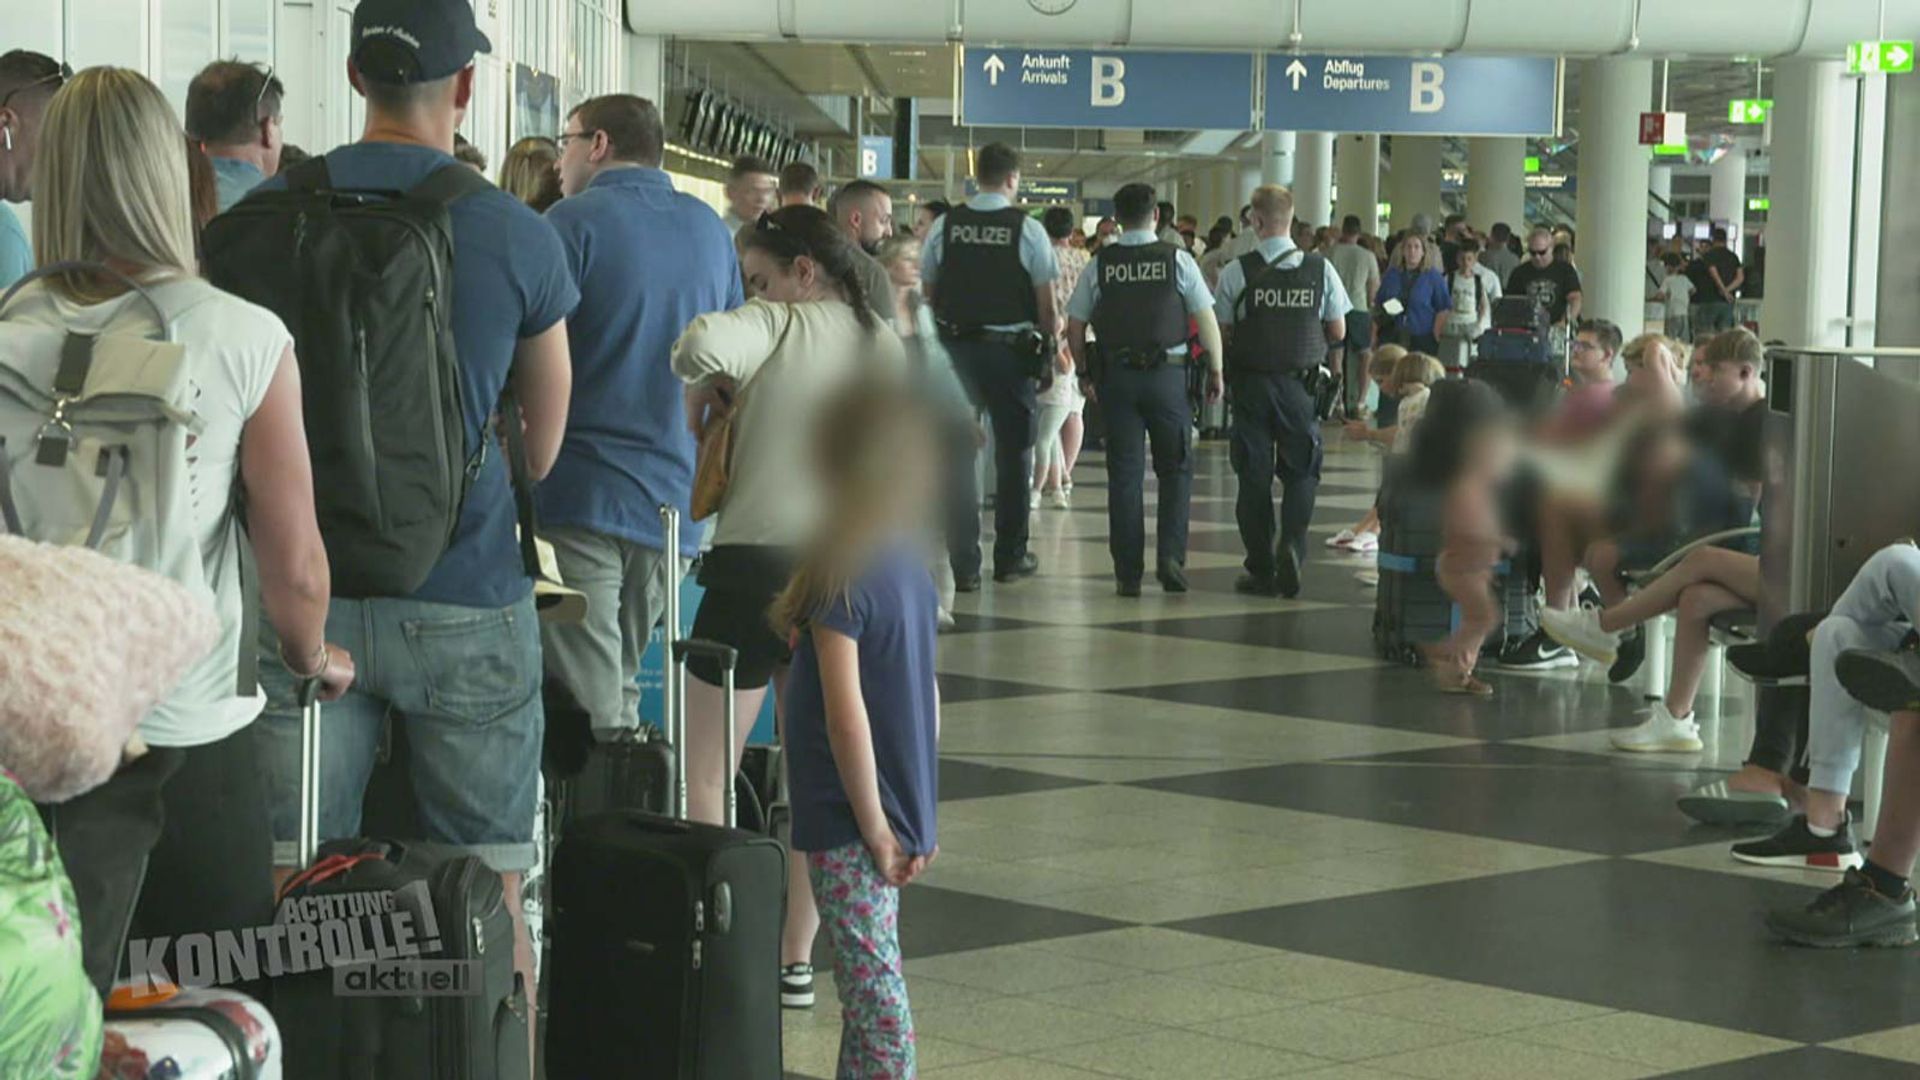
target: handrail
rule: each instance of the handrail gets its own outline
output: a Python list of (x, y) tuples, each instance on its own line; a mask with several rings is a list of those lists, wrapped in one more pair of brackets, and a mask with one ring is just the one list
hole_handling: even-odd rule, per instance
[(1749, 536), (1758, 536), (1761, 532), (1761, 526), (1744, 526), (1708, 534), (1683, 545), (1645, 571), (1629, 572), (1627, 576), (1637, 584), (1645, 584), (1665, 574), (1686, 557), (1698, 549)]

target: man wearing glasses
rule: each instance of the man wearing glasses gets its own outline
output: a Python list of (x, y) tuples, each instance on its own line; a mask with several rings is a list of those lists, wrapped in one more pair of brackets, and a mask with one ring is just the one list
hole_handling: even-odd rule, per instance
[(271, 69), (237, 61), (218, 61), (205, 67), (189, 84), (184, 125), (190, 137), (200, 142), (216, 174), (218, 208), (222, 213), (278, 171), (284, 138), (281, 116), (284, 86)]
[(1527, 260), (1512, 270), (1506, 283), (1506, 295), (1528, 295), (1547, 310), (1550, 321), (1556, 328), (1578, 320), (1582, 309), (1581, 279), (1578, 272), (1571, 264), (1556, 262), (1553, 257), (1554, 240), (1550, 231), (1540, 226), (1529, 234), (1526, 250)]
[[(32, 198), (31, 176), (39, 126), (46, 104), (70, 74), (66, 66), (42, 54), (17, 49), (0, 56), (0, 201), (24, 204)], [(0, 290), (8, 286), (31, 270), (34, 262), (31, 245), (17, 218), (10, 209), (0, 204)]]

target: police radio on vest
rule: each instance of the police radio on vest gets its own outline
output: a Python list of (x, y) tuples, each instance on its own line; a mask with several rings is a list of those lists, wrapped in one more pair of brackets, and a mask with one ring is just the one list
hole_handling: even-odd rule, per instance
[(1257, 288), (1253, 290), (1252, 302), (1257, 307), (1290, 309), (1315, 307), (1314, 289), (1310, 288)]
[(1149, 262), (1133, 263), (1109, 262), (1103, 268), (1102, 285), (1152, 282), (1164, 282), (1168, 280), (1169, 263), (1162, 261)]
[(952, 242), (961, 244), (1003, 246), (1013, 243), (1013, 230), (1006, 226), (957, 223), (950, 224), (948, 239)]

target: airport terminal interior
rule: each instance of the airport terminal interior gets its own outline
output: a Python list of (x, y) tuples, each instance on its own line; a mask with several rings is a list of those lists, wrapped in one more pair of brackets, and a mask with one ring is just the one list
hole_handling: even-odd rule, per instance
[[(369, 64), (400, 53), (428, 93), (452, 78), (461, 160), (554, 224), (497, 212), (510, 283), (483, 303), (530, 305), (485, 392), (526, 405), (541, 481), (543, 706), (533, 636), (424, 675), (423, 714), (494, 692), (464, 681), (536, 673), (463, 737), (409, 735), (423, 838), (466, 847), (522, 948), (492, 1030), (438, 1004), (373, 1035), (265, 978), (184, 981), (190, 995), (231, 992), (255, 1017), (253, 1064), (193, 1072), (199, 1045), (120, 1001), (106, 1019), (107, 1058), (158, 1038), (148, 1063), (100, 1076), (568, 1080), (1699, 1080), (1920, 1077), (1920, 0), (0, 0), (0, 289), (58, 243), (51, 221), (106, 220), (96, 208), (28, 187), (8, 160), (28, 132), (69, 131), (100, 66), (130, 69), (183, 118), (190, 159), (219, 187), (193, 234), (209, 282), (284, 314), (233, 267), (240, 221), (263, 220), (297, 148), (319, 158), (426, 99), (367, 88)], [(797, 324), (823, 382), (852, 349), (843, 299), (965, 394), (901, 622), (832, 602), (768, 629), (801, 554), (829, 564), (827, 533), (729, 541), (728, 499), (766, 495), (751, 468), (797, 469), (812, 434), (765, 435), (769, 425), (819, 421), (814, 397), (754, 415), (715, 321), (765, 307), (838, 309), (790, 319), (752, 364), (780, 356)], [(325, 888), (310, 843), (381, 834), (373, 795), (324, 789), (293, 845), (290, 731), (306, 678), (342, 726), (341, 648), (362, 701), (407, 663), (433, 665), (422, 618), (521, 601), (463, 561), (461, 523), (425, 590), (343, 592), (338, 554), (309, 639), (274, 620), (257, 770), (172, 742), (207, 791), (263, 776), (260, 850), (276, 839), (285, 896)], [(561, 710), (663, 778), (719, 751), (719, 677), (676, 672), (661, 637), (711, 637), (780, 689), (792, 776), (742, 774), (741, 790), (782, 813), (720, 829), (717, 796), (676, 805), (671, 782), (601, 813), (553, 752)], [(25, 471), (77, 398), (64, 362), (23, 363), (0, 309), (0, 470)], [(0, 699), (0, 1080), (94, 1075), (26, 1065), (53, 997), (11, 1000), (8, 781), (18, 707)], [(592, 221), (590, 197), (635, 165), (691, 198), (672, 233)], [(469, 403), (469, 483), (500, 501), (490, 527), (534, 532), (533, 484), (489, 459), (495, 415)], [(544, 433), (531, 365), (537, 330), (568, 322), (573, 413), (594, 425)], [(714, 859), (689, 875), (829, 835), (835, 852), (793, 852), (805, 873), (688, 887), (659, 868), (710, 842)], [(809, 969), (788, 936), (732, 955), (806, 890), (832, 902)], [(257, 85), (239, 149), (192, 118), (217, 61), (226, 87)], [(526, 786), (499, 788), (507, 741), (452, 773), (422, 771), (454, 739), (545, 732), (521, 745)], [(540, 805), (484, 837), (438, 835), (437, 790), (471, 784), (467, 810)], [(657, 506), (706, 549), (672, 606)], [(580, 460), (633, 466), (639, 485), (568, 502)], [(643, 524), (601, 536), (600, 591), (571, 579), (595, 523), (572, 506)], [(741, 694), (749, 763), (774, 761), (772, 705)], [(369, 1072), (314, 1065), (313, 1046), (387, 1040)], [(63, 1067), (101, 1052), (97, 997), (90, 1033), (47, 1037)], [(331, 554), (327, 445), (305, 413)], [(612, 683), (556, 625), (596, 626)], [(717, 416), (719, 522), (698, 513)], [(378, 707), (385, 757), (407, 718), (399, 690)], [(60, 372), (8, 449), (31, 379)], [(623, 814), (680, 841), (609, 840)], [(937, 721), (911, 693), (922, 635)], [(331, 831), (337, 806), (367, 803), (363, 829)], [(58, 841), (89, 912), (84, 854)], [(633, 280), (590, 278), (642, 250)], [(692, 309), (692, 280), (713, 277), (715, 299)]]

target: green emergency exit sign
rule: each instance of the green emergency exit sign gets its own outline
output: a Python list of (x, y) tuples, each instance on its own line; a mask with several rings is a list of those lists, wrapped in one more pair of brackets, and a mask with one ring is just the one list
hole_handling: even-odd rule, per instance
[(1524, 159), (1524, 172), (1528, 174), (1536, 174), (1541, 172), (1542, 165), (1540, 156), (1526, 156)]
[(1848, 46), (1847, 57), (1849, 74), (1886, 74), (1913, 72), (1915, 55), (1914, 42), (1910, 40), (1856, 41)]
[(1653, 146), (1653, 153), (1657, 156), (1686, 156), (1690, 150), (1687, 144), (1681, 144), (1662, 144)]
[(1770, 208), (1770, 197), (1761, 196), (1759, 197), (1750, 197), (1747, 201), (1747, 207), (1749, 211), (1768, 211)]
[(1729, 102), (1728, 118), (1731, 123), (1740, 124), (1759, 124), (1765, 122), (1771, 110), (1773, 103), (1771, 99), (1736, 99)]

